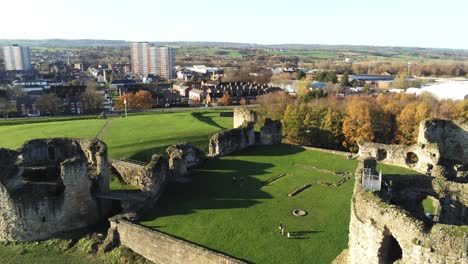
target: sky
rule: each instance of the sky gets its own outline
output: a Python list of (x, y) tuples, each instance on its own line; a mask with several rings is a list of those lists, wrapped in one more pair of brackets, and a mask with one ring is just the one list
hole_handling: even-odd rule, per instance
[(319, 0), (296, 0), (292, 1), (266, 0), (240, 0), (230, 1), (216, 0), (30, 0), (2, 0), (0, 15), (0, 39), (47, 39), (51, 38), (72, 39), (109, 39), (133, 41), (200, 41), (233, 42), (265, 44), (339, 44), (385, 46), (400, 46), (468, 49), (467, 18), (468, 0)]

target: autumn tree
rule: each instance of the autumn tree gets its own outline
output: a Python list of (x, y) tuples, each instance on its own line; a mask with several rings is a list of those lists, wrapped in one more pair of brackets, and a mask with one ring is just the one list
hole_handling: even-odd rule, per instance
[(400, 144), (405, 144), (407, 145), (415, 143), (417, 141), (419, 129), (419, 123), (423, 120), (429, 116), (429, 108), (423, 103), (413, 102), (404, 107), (397, 117), (396, 119), (398, 127), (396, 137), (396, 141)]
[(346, 115), (343, 121), (343, 134), (345, 138), (343, 145), (348, 149), (352, 151), (358, 151), (357, 141), (361, 140), (370, 141), (374, 141), (374, 136), (372, 124), (371, 112), (370, 108), (371, 104), (367, 98), (360, 96), (351, 96), (347, 103), (346, 110)]
[(139, 90), (139, 91), (134, 94), (134, 95), (130, 97), (132, 108), (132, 109), (141, 110), (148, 110), (152, 108), (154, 100), (152, 96), (151, 92), (144, 90)]
[(278, 91), (280, 92), (275, 92), (262, 95), (257, 97), (256, 102), (259, 106), (257, 113), (258, 113), (258, 120), (257, 124), (263, 124), (263, 120), (267, 117), (276, 120), (282, 120), (287, 106), (288, 105), (293, 103), (294, 99), (290, 97), (287, 93), (283, 91)]
[(297, 91), (298, 96), (301, 97), (305, 96), (309, 91), (310, 86), (311, 82), (307, 80), (299, 80), (301, 81), (296, 81), (294, 85)]
[(220, 104), (226, 106), (230, 105), (232, 104), (232, 100), (230, 95), (228, 94), (230, 93), (224, 92), (222, 97), (218, 100), (218, 104)]
[(294, 142), (300, 142), (304, 132), (305, 132), (304, 126), (305, 112), (305, 105), (300, 105), (298, 106), (294, 104), (290, 104), (286, 107), (282, 121), (283, 127), (283, 133), (286, 137)]
[(51, 93), (43, 95), (37, 99), (36, 104), (37, 107), (41, 113), (45, 113), (51, 115), (51, 116), (56, 114), (62, 111), (64, 105), (62, 100), (55, 94), (54, 93)]

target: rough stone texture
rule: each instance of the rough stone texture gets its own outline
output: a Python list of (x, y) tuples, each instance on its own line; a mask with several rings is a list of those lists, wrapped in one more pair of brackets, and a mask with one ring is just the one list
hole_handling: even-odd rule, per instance
[(98, 140), (55, 138), (53, 139), (41, 139), (28, 141), (17, 152), (0, 148), (0, 172), (0, 205), (0, 240), (14, 241), (12, 240), (29, 241), (45, 239), (61, 232), (85, 227), (97, 223), (100, 217), (106, 214), (109, 209), (107, 202), (98, 202), (93, 195), (94, 191), (108, 191), (109, 181), (107, 170), (107, 146), (102, 142)]
[(119, 235), (120, 243), (151, 261), (158, 263), (178, 264), (181, 263), (218, 264), (222, 263), (227, 264), (237, 264), (246, 263), (241, 261), (188, 242), (187, 242), (157, 231), (153, 230), (122, 220), (111, 221), (111, 227), (117, 230)]
[(179, 176), (183, 176), (187, 174), (190, 167), (195, 166), (203, 162), (205, 158), (204, 152), (197, 148), (187, 143), (182, 143), (184, 144), (179, 144), (168, 147), (166, 151), (169, 157), (169, 167), (171, 174), (175, 177)]
[(255, 140), (254, 123), (245, 123), (240, 127), (229, 130), (220, 132), (212, 136), (210, 140), (209, 147), (209, 156), (223, 156), (238, 151), (255, 144)]
[[(356, 181), (352, 198), (350, 224), (349, 243), (349, 263), (389, 263), (393, 260), (391, 255), (398, 252), (398, 245), (401, 249), (400, 263), (468, 263), (468, 209), (468, 192), (466, 184), (451, 182), (442, 178), (434, 178), (421, 175), (402, 175), (383, 177), (386, 182), (392, 181), (390, 201), (383, 198), (388, 191), (376, 192), (365, 191), (360, 184), (361, 170), (365, 167), (362, 161), (358, 166), (356, 173)], [(441, 200), (440, 222), (434, 222), (425, 217), (421, 202), (428, 194)]]
[[(358, 142), (359, 148), (359, 156), (364, 157), (369, 156), (374, 157), (381, 162), (394, 165), (406, 167), (424, 173), (432, 174), (432, 176), (449, 178), (460, 177), (468, 177), (468, 133), (466, 124), (456, 124), (450, 121), (437, 119), (428, 119), (421, 122), (420, 126), (418, 143), (410, 146), (396, 145), (390, 145), (367, 142)], [(414, 153), (416, 160), (409, 159)]]
[(468, 124), (459, 122), (455, 123), (447, 120), (437, 119), (427, 119), (420, 124), (418, 139), (418, 144), (438, 144), (441, 156), (441, 157), (447, 160), (455, 161), (457, 163), (468, 164)]
[(168, 169), (168, 161), (162, 155), (153, 155), (151, 161), (147, 164), (138, 163), (127, 160), (120, 160), (112, 162), (112, 167), (117, 171), (125, 183), (137, 186), (145, 193), (150, 196), (157, 197), (161, 194), (162, 190), (167, 179)]
[(240, 127), (244, 125), (244, 123), (256, 123), (257, 119), (257, 117), (256, 113), (252, 110), (244, 108), (235, 108), (234, 110), (233, 127), (236, 128)]
[(266, 118), (263, 127), (261, 127), (260, 132), (260, 144), (264, 145), (281, 144), (282, 138), (282, 123), (278, 120), (271, 120), (270, 118)]

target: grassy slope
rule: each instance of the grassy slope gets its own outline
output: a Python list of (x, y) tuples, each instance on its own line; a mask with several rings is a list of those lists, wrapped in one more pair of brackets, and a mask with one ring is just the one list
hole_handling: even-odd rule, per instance
[[(188, 185), (174, 185), (165, 195), (157, 212), (142, 222), (143, 224), (243, 259), (257, 263), (329, 263), (347, 246), (350, 199), (354, 180), (349, 181), (340, 187), (326, 187), (315, 184), (314, 179), (318, 178), (334, 182), (339, 177), (296, 167), (295, 163), (307, 164), (336, 171), (355, 171), (356, 161), (339, 156), (312, 151), (306, 151), (299, 147), (282, 145), (270, 147), (257, 147), (208, 163), (192, 172), (193, 181)], [(282, 221), (287, 232), (297, 232), (293, 239), (287, 239), (278, 235), (278, 225)], [(286, 196), (289, 192), (306, 183), (312, 183), (312, 187), (293, 197)], [(304, 217), (291, 216), (291, 209), (305, 209), (309, 214)], [(245, 182), (242, 187), (232, 183), (232, 176), (245, 176)], [(284, 172), (292, 173), (265, 186), (265, 181)]]
[(36, 138), (63, 137), (95, 137), (106, 122), (105, 120), (78, 120), (76, 121), (50, 122), (43, 123), (19, 125), (5, 126), (0, 126), (0, 133), (3, 137), (0, 137), (0, 147), (15, 149), (21, 146), (24, 142), (24, 141)]
[(152, 154), (157, 153), (163, 154), (167, 146), (177, 143), (185, 142), (189, 142), (202, 149), (207, 150), (208, 142), (210, 136), (220, 130), (232, 127), (232, 118), (223, 117), (219, 117), (219, 112), (215, 111), (208, 111), (186, 112), (162, 113), (146, 115), (132, 116), (126, 119), (114, 119), (111, 124), (103, 139), (107, 144), (109, 148), (109, 156), (116, 158), (122, 157), (145, 161), (149, 160)]

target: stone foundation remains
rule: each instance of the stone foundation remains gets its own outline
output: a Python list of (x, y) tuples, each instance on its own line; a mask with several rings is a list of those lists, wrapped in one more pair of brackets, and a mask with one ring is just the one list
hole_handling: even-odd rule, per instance
[(236, 108), (234, 112), (234, 128), (230, 130), (219, 132), (211, 137), (209, 145), (209, 156), (223, 156), (243, 149), (256, 144), (263, 144), (268, 145), (281, 143), (282, 135), (282, 126), (280, 121), (274, 121), (268, 118), (265, 121), (264, 125), (260, 130), (260, 136), (256, 141), (256, 133), (254, 130), (254, 126), (257, 119), (256, 114), (253, 110), (241, 108)]
[(173, 178), (181, 176), (185, 176), (188, 172), (189, 168), (197, 165), (203, 162), (205, 158), (205, 154), (199, 149), (191, 145), (186, 143), (178, 144), (168, 147), (166, 151), (169, 157), (169, 169)]
[(454, 123), (448, 120), (434, 119), (428, 119), (421, 122), (419, 132), (418, 143), (410, 146), (377, 144), (369, 142), (358, 142), (359, 148), (359, 156), (364, 157), (374, 157), (380, 162), (405, 167), (437, 177), (453, 178), (457, 177), (462, 178), (468, 178), (468, 125), (465, 123)]
[[(372, 158), (368, 158), (358, 165), (351, 208), (349, 242), (349, 256), (340, 256), (336, 263), (390, 263), (468, 263), (468, 189), (467, 184), (450, 181), (444, 178), (436, 178), (423, 175), (383, 175), (382, 190), (373, 192), (364, 190), (361, 184), (361, 172), (367, 166), (375, 173), (375, 162), (365, 162)], [(429, 215), (425, 214), (422, 202), (427, 196), (439, 202), (434, 204), (436, 215)]]
[(163, 186), (166, 182), (169, 169), (167, 159), (160, 155), (153, 155), (149, 163), (147, 164), (136, 161), (127, 160), (123, 159), (112, 162), (112, 166), (117, 172), (125, 183), (139, 187), (144, 194), (153, 197), (157, 197), (161, 194)]
[(96, 223), (107, 214), (109, 204), (105, 202), (99, 202), (93, 194), (100, 192), (107, 192), (109, 184), (107, 153), (107, 148), (105, 144), (98, 140), (55, 138), (53, 139), (40, 139), (28, 141), (18, 151), (0, 149), (0, 169), (2, 173), (0, 177), (0, 240), (15, 241), (29, 241), (46, 239), (62, 232), (86, 227)]

